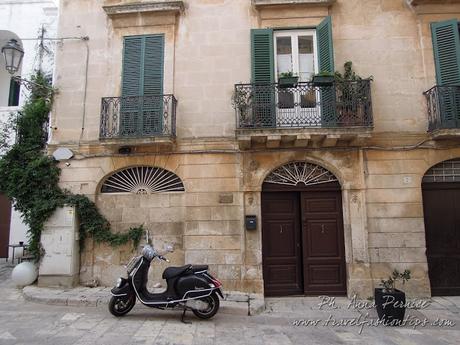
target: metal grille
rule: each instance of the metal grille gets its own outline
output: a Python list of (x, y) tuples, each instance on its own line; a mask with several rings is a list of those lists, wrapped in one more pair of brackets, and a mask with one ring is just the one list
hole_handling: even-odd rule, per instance
[(278, 84), (237, 84), (234, 91), (233, 102), (237, 118), (237, 125), (238, 129), (259, 128), (277, 128), (281, 127), (296, 128), (321, 127), (369, 127), (373, 125), (370, 80), (353, 81), (337, 82), (330, 85), (319, 85), (312, 82), (299, 83), (290, 87), (283, 87)]
[(437, 85), (424, 93), (427, 101), (429, 126), (428, 129), (430, 131), (438, 129), (453, 128), (460, 128), (460, 86), (441, 86)]
[(271, 172), (266, 178), (264, 182), (269, 183), (295, 186), (302, 182), (306, 186), (339, 181), (331, 172), (320, 166), (305, 162), (293, 162), (282, 166)]
[(460, 182), (460, 159), (456, 159), (454, 160), (450, 160), (442, 162), (436, 165), (427, 171), (422, 180), (423, 183), (434, 182)]
[(152, 95), (150, 96), (122, 97), (110, 97), (102, 98), (101, 111), (100, 138), (118, 138), (141, 137), (164, 136), (170, 136), (175, 137), (176, 133), (176, 109), (177, 101), (173, 95)]
[(164, 192), (185, 191), (184, 186), (180, 178), (176, 174), (164, 169), (156, 167), (139, 166), (125, 169), (115, 173), (106, 179), (101, 188), (101, 193), (123, 193), (146, 194)]

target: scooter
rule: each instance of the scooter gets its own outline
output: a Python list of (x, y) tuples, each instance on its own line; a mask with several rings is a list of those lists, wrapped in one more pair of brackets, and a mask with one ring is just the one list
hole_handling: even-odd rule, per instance
[(135, 305), (136, 299), (146, 306), (165, 310), (183, 308), (182, 321), (183, 323), (186, 310), (191, 310), (199, 319), (208, 319), (212, 317), (218, 312), (220, 303), (218, 295), (223, 298), (220, 281), (209, 274), (207, 265), (187, 265), (179, 267), (169, 267), (165, 269), (162, 276), (167, 281), (167, 289), (160, 293), (150, 293), (147, 288), (148, 274), (151, 262), (156, 258), (168, 262), (170, 261), (154, 250), (149, 244), (143, 248), (141, 256), (133, 258), (127, 266), (128, 278), (118, 277), (116, 285), (111, 291), (112, 296), (109, 305), (110, 313), (118, 317), (127, 314)]

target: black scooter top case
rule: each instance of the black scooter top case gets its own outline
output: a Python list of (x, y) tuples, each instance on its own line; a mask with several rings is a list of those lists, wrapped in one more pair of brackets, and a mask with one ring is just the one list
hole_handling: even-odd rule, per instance
[(178, 295), (181, 299), (190, 298), (194, 298), (202, 296), (206, 296), (210, 294), (211, 290), (210, 284), (205, 277), (193, 274), (189, 274), (191, 275), (187, 275), (179, 277), (176, 283), (176, 290)]

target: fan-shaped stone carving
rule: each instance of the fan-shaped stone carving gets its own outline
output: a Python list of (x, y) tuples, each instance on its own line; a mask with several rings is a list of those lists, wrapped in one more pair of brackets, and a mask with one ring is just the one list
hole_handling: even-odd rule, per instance
[(165, 192), (176, 192), (185, 191), (184, 186), (180, 178), (175, 174), (167, 170), (156, 167), (138, 166), (140, 167), (133, 167), (122, 170), (115, 173), (106, 179), (101, 188), (101, 193), (123, 193), (146, 194)]
[(337, 179), (331, 172), (320, 166), (305, 162), (292, 162), (278, 168), (271, 172), (266, 178), (264, 182), (269, 183), (295, 186), (301, 183), (305, 184), (306, 186), (338, 181)]

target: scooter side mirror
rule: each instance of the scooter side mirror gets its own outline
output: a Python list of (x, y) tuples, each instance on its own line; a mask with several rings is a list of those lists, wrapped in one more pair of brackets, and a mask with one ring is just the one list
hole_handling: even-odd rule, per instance
[(171, 245), (167, 245), (165, 248), (166, 252), (168, 252), (172, 253), (174, 250), (173, 246)]

